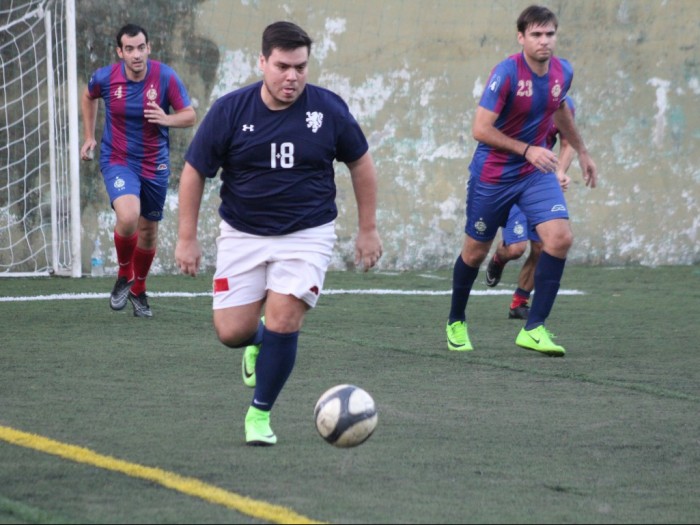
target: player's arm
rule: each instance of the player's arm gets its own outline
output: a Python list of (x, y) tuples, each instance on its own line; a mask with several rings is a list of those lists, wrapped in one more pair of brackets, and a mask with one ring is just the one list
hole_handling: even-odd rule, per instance
[(559, 166), (556, 173), (558, 180), (563, 191), (567, 191), (571, 179), (567, 173), (575, 156), (575, 151), (566, 138), (560, 134), (559, 162)]
[(377, 195), (377, 181), (376, 170), (370, 153), (368, 151), (356, 161), (347, 163), (350, 173), (358, 210), (358, 234), (355, 249), (355, 265), (361, 265), (366, 272), (377, 263), (382, 254), (382, 244), (377, 229), (376, 217)]
[(84, 138), (84, 142), (81, 148), (80, 153), (82, 160), (92, 160), (94, 154), (94, 150), (97, 144), (95, 138), (96, 121), (98, 110), (98, 104), (99, 100), (91, 97), (87, 87), (83, 92), (81, 99), (81, 109), (83, 125)]
[(197, 229), (198, 219), (205, 183), (205, 179), (190, 163), (186, 162), (180, 178), (178, 197), (178, 238), (175, 250), (175, 256), (176, 262), (182, 273), (192, 276), (196, 275), (201, 262), (202, 251), (197, 236)]
[(475, 140), (482, 142), (494, 148), (511, 152), (516, 155), (522, 155), (532, 164), (542, 171), (549, 172), (555, 171), (557, 167), (557, 156), (550, 149), (533, 145), (510, 137), (505, 134), (494, 126), (499, 114), (478, 105), (472, 127), (472, 133)]
[(173, 113), (166, 113), (156, 102), (150, 101), (144, 109), (144, 118), (150, 123), (162, 126), (176, 128), (184, 128), (193, 126), (196, 122), (196, 112), (192, 106), (188, 106), (180, 110)]
[(566, 139), (572, 148), (577, 152), (580, 165), (585, 183), (592, 188), (596, 187), (597, 177), (597, 169), (595, 164), (590, 156), (574, 121), (573, 115), (570, 109), (566, 103), (562, 103), (554, 114), (554, 122), (562, 137), (566, 137)]

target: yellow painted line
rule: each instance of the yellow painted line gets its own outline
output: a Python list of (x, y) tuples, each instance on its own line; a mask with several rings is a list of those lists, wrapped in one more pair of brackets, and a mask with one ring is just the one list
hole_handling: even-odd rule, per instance
[(164, 470), (132, 463), (97, 453), (86, 448), (66, 444), (34, 434), (20, 431), (8, 427), (0, 426), (0, 439), (12, 444), (54, 455), (70, 460), (125, 474), (132, 477), (144, 479), (215, 504), (221, 505), (261, 520), (273, 523), (306, 524), (325, 523), (312, 520), (285, 507), (271, 504), (234, 493), (203, 482), (195, 478), (184, 477)]

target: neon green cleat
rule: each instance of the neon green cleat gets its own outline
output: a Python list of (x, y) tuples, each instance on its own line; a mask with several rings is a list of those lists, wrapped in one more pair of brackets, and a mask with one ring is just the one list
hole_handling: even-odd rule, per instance
[(467, 330), (467, 325), (465, 321), (456, 321), (450, 324), (448, 321), (446, 328), (448, 349), (454, 351), (472, 351), (473, 349), (471, 342), (470, 342)]
[(242, 378), (245, 385), (252, 388), (256, 387), (256, 379), (255, 366), (260, 351), (261, 345), (248, 345), (244, 350), (242, 360)]
[(521, 329), (516, 339), (516, 345), (529, 350), (533, 350), (550, 356), (561, 357), (565, 356), (565, 350), (563, 346), (555, 344), (552, 340), (555, 336), (546, 329), (544, 325), (541, 325), (532, 330)]
[(248, 410), (245, 420), (245, 424), (246, 444), (250, 446), (274, 446), (277, 442), (277, 438), (270, 426), (270, 412), (263, 411), (252, 406)]
[[(250, 345), (245, 347), (242, 358), (242, 378), (245, 385), (251, 388), (256, 387), (256, 379), (255, 366), (261, 348), (261, 344), (256, 345)], [(260, 318), (264, 324), (264, 316)]]

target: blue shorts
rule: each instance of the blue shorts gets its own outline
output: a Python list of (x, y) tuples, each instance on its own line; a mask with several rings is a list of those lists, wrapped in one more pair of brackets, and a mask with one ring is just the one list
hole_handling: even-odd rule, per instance
[(530, 229), (527, 219), (518, 206), (514, 204), (511, 208), (506, 224), (502, 230), (503, 245), (507, 246), (521, 242), (525, 242), (529, 240), (535, 242), (542, 242), (534, 227)]
[(563, 193), (555, 174), (536, 172), (515, 182), (504, 184), (495, 184), (482, 182), (474, 174), (470, 177), (467, 192), (465, 233), (477, 241), (484, 242), (493, 241), (499, 228), (506, 225), (512, 206), (517, 204), (527, 221), (529, 228), (534, 229), (538, 224), (560, 218), (569, 219), (568, 211)]
[(106, 189), (111, 203), (123, 195), (135, 195), (139, 197), (141, 205), (140, 216), (152, 221), (160, 221), (163, 217), (163, 212), (167, 191), (167, 177), (156, 179), (147, 179), (136, 174), (129, 167), (120, 165), (109, 165), (101, 168)]

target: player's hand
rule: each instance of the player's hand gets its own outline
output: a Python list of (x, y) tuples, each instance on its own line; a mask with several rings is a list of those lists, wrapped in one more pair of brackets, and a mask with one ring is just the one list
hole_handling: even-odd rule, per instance
[(571, 181), (571, 179), (567, 174), (558, 172), (557, 174), (557, 178), (559, 182), (561, 188), (563, 192), (567, 191)]
[(89, 139), (91, 140), (86, 140), (81, 148), (80, 152), (81, 160), (86, 161), (90, 161), (94, 159), (94, 150), (97, 144), (94, 139)]
[(531, 145), (527, 150), (525, 157), (527, 160), (539, 170), (545, 173), (549, 173), (556, 172), (558, 167), (558, 157), (554, 152), (547, 148)]
[(179, 239), (177, 242), (175, 250), (175, 255), (176, 263), (181, 272), (181, 273), (194, 277), (198, 272), (201, 262), (202, 253), (200, 245), (197, 239), (186, 241)]
[(168, 126), (168, 116), (160, 106), (156, 103), (152, 101), (149, 101), (146, 106), (144, 110), (144, 117), (149, 123), (164, 126)]
[(597, 168), (587, 151), (579, 154), (578, 158), (584, 181), (587, 187), (595, 188), (597, 184)]
[(377, 264), (382, 255), (382, 244), (378, 233), (376, 229), (364, 231), (358, 232), (355, 249), (355, 265), (362, 268), (365, 273)]

